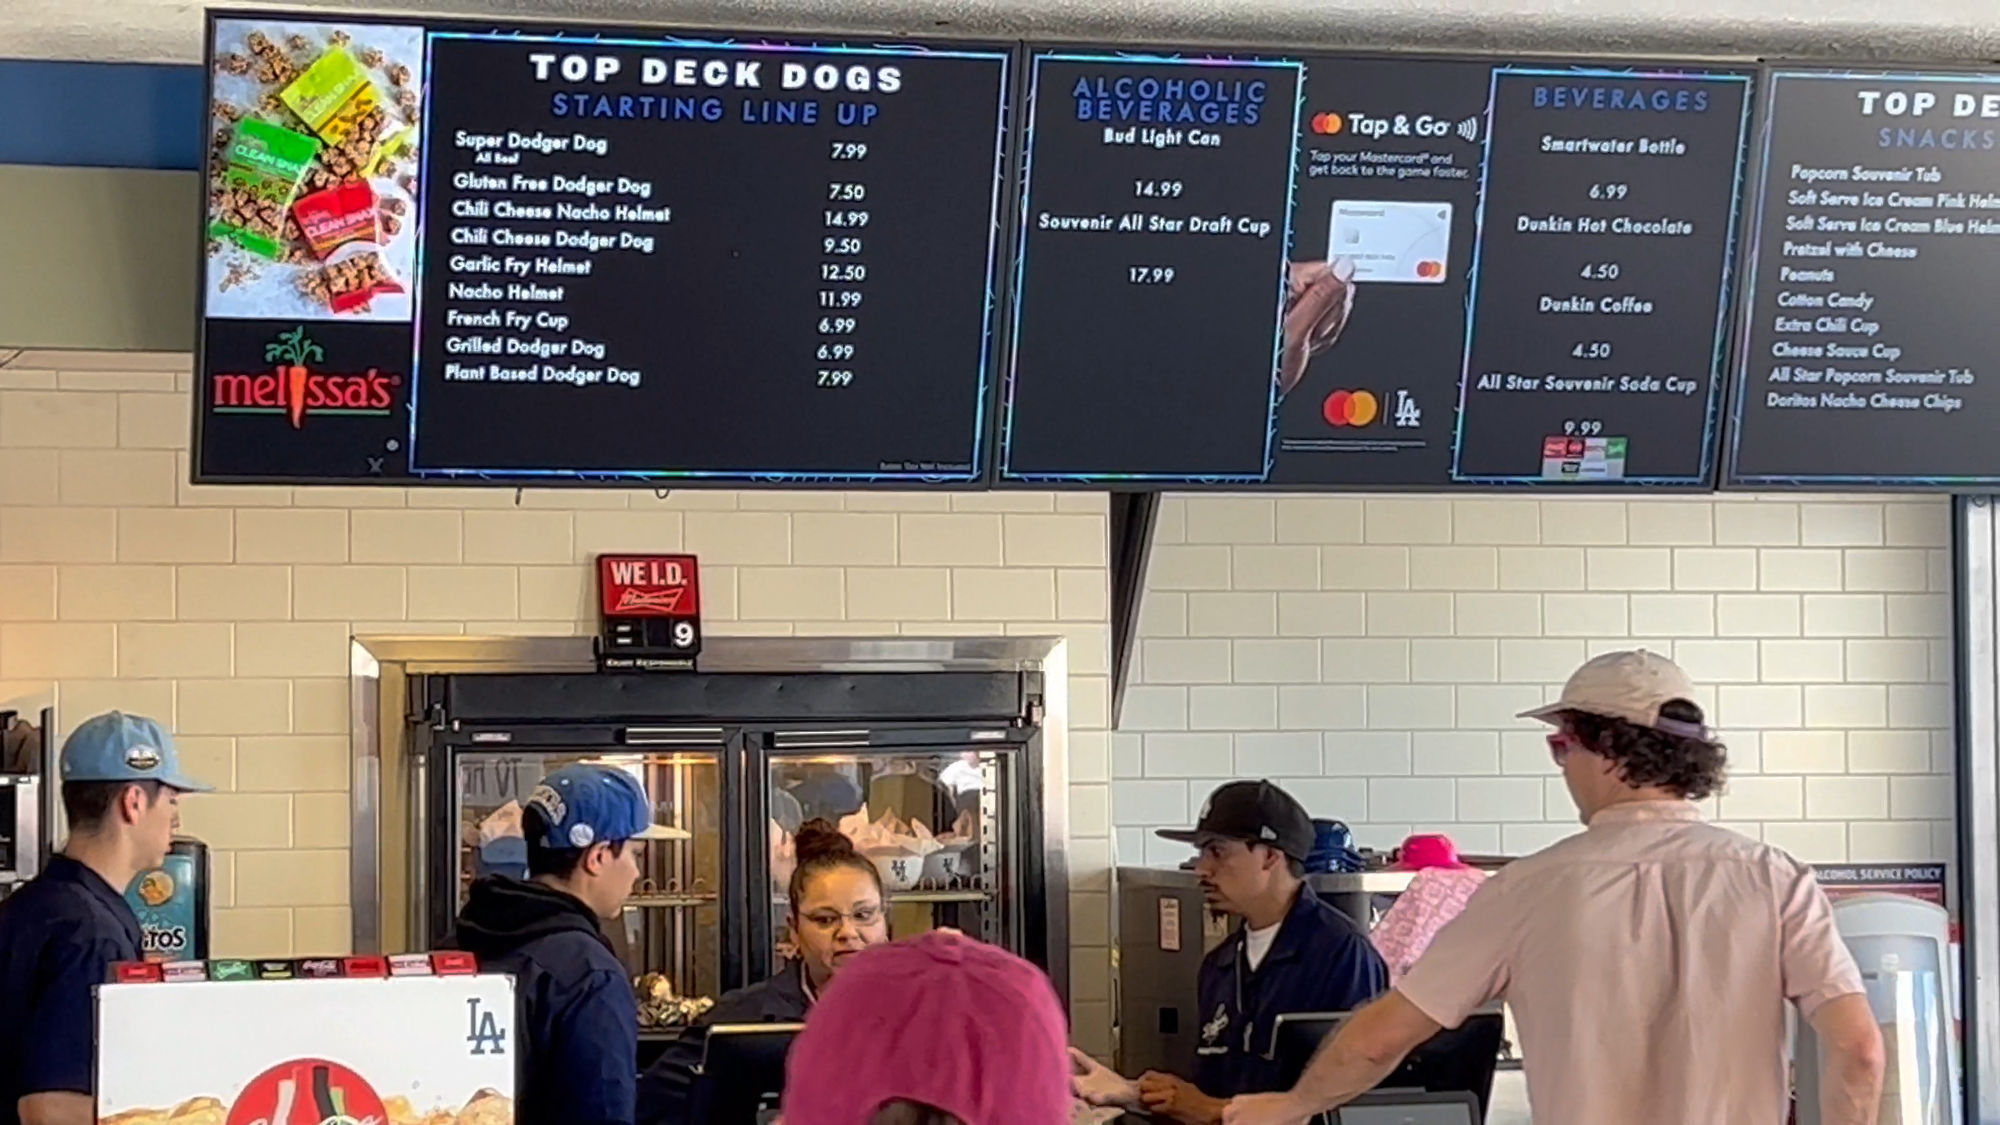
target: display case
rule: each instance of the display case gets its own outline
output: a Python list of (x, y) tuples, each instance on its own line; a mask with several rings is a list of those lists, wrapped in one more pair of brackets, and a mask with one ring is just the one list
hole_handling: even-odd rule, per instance
[[(356, 736), (356, 951), (391, 952), (432, 947), (447, 939), (474, 878), (526, 874), (518, 810), (541, 776), (571, 761), (605, 762), (629, 770), (647, 787), (657, 821), (687, 835), (645, 844), (642, 883), (610, 935), (641, 996), (641, 1043), (665, 1039), (725, 991), (766, 978), (778, 967), (789, 942), (790, 837), (812, 815), (843, 823), (883, 876), (894, 931), (901, 936), (945, 926), (1000, 944), (1045, 967), (1065, 995), (1068, 972), (1059, 639), (869, 641), (714, 640), (694, 672), (625, 674), (555, 671), (546, 656), (521, 661), (538, 671), (519, 672), (462, 659), (439, 659), (437, 669), (357, 680)], [(564, 651), (554, 640), (511, 643)], [(392, 716), (396, 738), (379, 737)]]
[[(444, 801), (452, 808), (446, 823), (457, 831), (453, 845), (436, 849), (450, 871), (439, 871), (440, 885), (451, 889), (435, 898), (437, 932), (447, 932), (474, 879), (491, 873), (526, 878), (525, 843), (520, 834), (521, 805), (541, 778), (559, 767), (583, 761), (617, 766), (639, 780), (654, 803), (654, 822), (685, 832), (685, 838), (645, 841), (639, 860), (641, 879), (621, 918), (606, 930), (629, 975), (664, 974), (676, 996), (717, 996), (722, 984), (721, 894), (723, 873), (721, 752), (715, 749), (663, 749), (640, 753), (600, 753), (552, 748), (494, 753), (466, 745), (453, 752)], [(650, 1024), (673, 1023), (650, 1009), (641, 1015)]]
[[(1019, 951), (1031, 947), (1023, 908), (1029, 888), (1043, 879), (1038, 857), (1021, 846), (1037, 813), (1029, 796), (1040, 788), (1038, 763), (1031, 760), (1025, 733), (1000, 730), (982, 744), (939, 745), (917, 732), (875, 732), (886, 745), (868, 745), (869, 732), (764, 732), (756, 737), (760, 807), (765, 826), (762, 873), (770, 887), (769, 910), (752, 923), (751, 976), (767, 975), (790, 951), (789, 883), (796, 859), (791, 837), (805, 820), (819, 818), (834, 822), (878, 869), (888, 901), (891, 933), (902, 938), (946, 927)], [(840, 750), (843, 740), (853, 740), (861, 749)]]

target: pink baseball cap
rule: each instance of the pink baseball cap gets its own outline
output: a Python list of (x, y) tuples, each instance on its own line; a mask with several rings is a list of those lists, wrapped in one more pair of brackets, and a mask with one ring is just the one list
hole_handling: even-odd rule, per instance
[(1459, 857), (1454, 843), (1449, 836), (1441, 834), (1418, 834), (1407, 837), (1400, 847), (1397, 861), (1393, 866), (1395, 870), (1418, 871), (1434, 868), (1462, 869), (1468, 867)]
[(840, 969), (811, 1011), (788, 1056), (781, 1114), (787, 1125), (867, 1125), (883, 1104), (904, 1099), (948, 1112), (967, 1125), (1067, 1125), (1072, 1114), (1066, 1020), (1046, 974), (1028, 962), (999, 948), (956, 934), (936, 932), (863, 950)]

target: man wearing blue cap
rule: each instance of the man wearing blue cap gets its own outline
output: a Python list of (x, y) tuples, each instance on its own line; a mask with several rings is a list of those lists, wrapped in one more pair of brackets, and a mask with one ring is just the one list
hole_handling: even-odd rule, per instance
[(654, 824), (651, 804), (641, 784), (627, 771), (607, 764), (575, 764), (556, 769), (537, 786), (521, 809), (528, 879), (494, 875), (475, 881), (457, 923), (456, 945), (477, 955), (483, 969), (514, 973), (520, 1006), (521, 1081), (517, 1120), (520, 1125), (633, 1125), (637, 1066), (637, 1009), (634, 989), (603, 930), (603, 923), (619, 918), (640, 874), (639, 840), (688, 838), (683, 831)]
[(69, 737), (61, 751), (62, 799), (70, 834), (62, 850), (38, 877), (0, 904), (0, 1125), (93, 1125), (94, 986), (106, 981), (113, 963), (142, 959), (140, 926), (122, 893), (140, 873), (162, 865), (178, 825), (179, 794), (210, 789), (182, 774), (172, 739), (155, 720), (113, 712), (87, 719)]

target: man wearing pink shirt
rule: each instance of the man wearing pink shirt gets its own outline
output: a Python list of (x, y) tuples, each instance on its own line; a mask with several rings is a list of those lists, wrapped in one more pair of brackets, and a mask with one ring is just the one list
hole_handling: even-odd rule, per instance
[(1821, 1120), (1828, 1125), (1874, 1125), (1885, 1067), (1881, 1038), (1855, 966), (1810, 869), (1778, 850), (1704, 823), (1694, 803), (1719, 789), (1725, 752), (1706, 726), (1687, 674), (1664, 657), (1634, 650), (1597, 657), (1571, 676), (1558, 702), (1523, 714), (1550, 723), (1549, 747), (1588, 829), (1504, 869), (1479, 890), (1392, 990), (1347, 1021), (1289, 1093), (1234, 1098), (1224, 1116), (1228, 1125), (1293, 1125), (1372, 1089), (1416, 1046), (1497, 998), (1511, 1006), (1521, 1038), (1535, 1125), (1783, 1125), (1789, 1100), (1786, 1002), (1796, 1005), (1826, 1051)]

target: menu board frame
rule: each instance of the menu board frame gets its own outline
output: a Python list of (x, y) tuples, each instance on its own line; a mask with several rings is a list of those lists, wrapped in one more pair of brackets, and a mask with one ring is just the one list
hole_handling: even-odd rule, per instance
[(1777, 78), (1785, 75), (1952, 81), (1984, 78), (2000, 89), (2000, 67), (1959, 64), (1923, 64), (1765, 58), (1759, 66), (1751, 140), (1752, 165), (1742, 201), (1745, 223), (1741, 236), (1731, 348), (1730, 394), (1722, 446), (1721, 467), (1713, 492), (1870, 493), (1954, 494), (1989, 490), (2000, 483), (2000, 469), (1984, 477), (1856, 475), (1839, 474), (1743, 475), (1738, 466), (1742, 437), (1741, 421), (1751, 389), (1749, 344), (1756, 312), (1755, 276), (1764, 229), (1764, 197), (1776, 120)]
[[(736, 489), (981, 491), (990, 488), (997, 461), (997, 432), (992, 418), (1005, 357), (1005, 338), (1013, 272), (1008, 266), (1019, 179), (1023, 44), (1016, 40), (798, 32), (775, 28), (705, 28), (635, 22), (585, 24), (573, 19), (525, 16), (488, 19), (443, 15), (320, 12), (247, 6), (208, 7), (203, 19), (204, 133), (212, 118), (217, 70), (217, 24), (228, 20), (419, 28), (426, 58), (430, 53), (431, 31), (462, 37), (545, 36), (578, 43), (691, 49), (770, 44), (825, 53), (872, 52), (925, 57), (990, 56), (1000, 63), (994, 161), (997, 172), (987, 233), (988, 253), (980, 358), (970, 436), (972, 456), (969, 472), (832, 473), (803, 471), (603, 470), (426, 470), (351, 476), (215, 472), (203, 462), (205, 426), (212, 402), (204, 377), (210, 344), (210, 259), (205, 251), (196, 260), (194, 369), (189, 469), (191, 484), (216, 486), (465, 487), (510, 488)], [(213, 218), (209, 196), (216, 147), (205, 144), (196, 204), (198, 228), (205, 242)], [(412, 129), (429, 133), (430, 111), (428, 95)], [(409, 398), (398, 407), (414, 414), (415, 369), (406, 376)], [(422, 346), (421, 333), (412, 324), (412, 363)], [(416, 81), (427, 93), (432, 76), (421, 72)], [(431, 154), (419, 151), (419, 168)]]
[[(1021, 258), (1008, 270), (1015, 287), (1005, 324), (1006, 341), (995, 389), (992, 489), (999, 491), (1122, 491), (1231, 492), (1304, 495), (1350, 493), (1555, 496), (1697, 495), (1715, 493), (1724, 477), (1731, 405), (1734, 400), (1743, 276), (1752, 179), (1759, 158), (1767, 67), (1760, 57), (1589, 56), (1539, 53), (1360, 50), (1237, 42), (1173, 46), (1144, 43), (1031, 39), (1023, 42), (1018, 71), (1021, 86), (1013, 117), (1021, 147), (1016, 155), (1012, 245), (1019, 256), (1025, 243), (1034, 107), (1029, 92), (1041, 56), (1147, 61), (1191, 59), (1275, 64), (1295, 59), (1305, 67), (1299, 95), (1299, 121), (1310, 111), (1311, 62), (1324, 59), (1476, 65), (1489, 68), (1489, 89), (1496, 89), (1501, 72), (1642, 77), (1652, 72), (1737, 78), (1744, 83), (1728, 233), (1720, 275), (1699, 477), (1567, 482), (1525, 477), (1457, 477), (1467, 373), (1461, 366), (1450, 402), (1452, 445), (1446, 478), (1434, 481), (1303, 483), (1223, 477), (1204, 479), (1076, 473), (1018, 474), (1007, 470), (1014, 346), (1019, 330)], [(1474, 254), (1484, 245), (1488, 157), (1481, 155)], [(1488, 147), (1494, 94), (1489, 93), (1480, 145)], [(1469, 354), (1473, 332), (1470, 291), (1463, 340)], [(1300, 176), (1304, 139), (1295, 136), (1294, 173)], [(1296, 214), (1288, 214), (1287, 243), (1297, 236)], [(1279, 422), (1274, 410), (1271, 424), (1275, 436)]]

